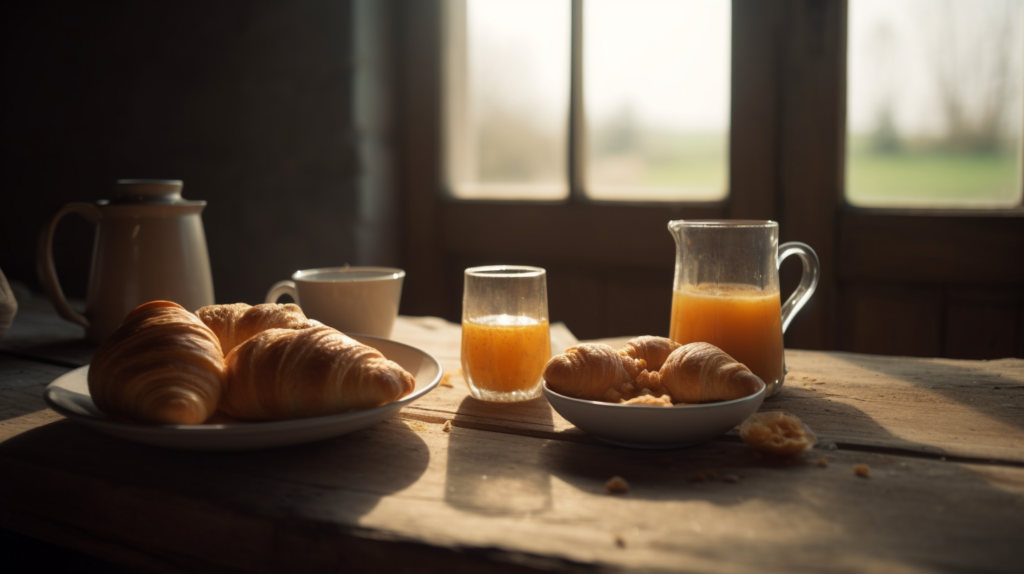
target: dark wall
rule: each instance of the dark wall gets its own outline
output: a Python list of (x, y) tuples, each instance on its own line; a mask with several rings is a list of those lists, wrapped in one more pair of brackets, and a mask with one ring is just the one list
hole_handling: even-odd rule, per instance
[[(34, 264), (36, 238), (47, 217), (66, 202), (107, 198), (117, 178), (169, 178), (185, 180), (184, 197), (209, 201), (203, 215), (218, 302), (260, 302), (270, 285), (297, 269), (346, 264), (396, 265), (397, 251), (381, 240), (390, 222), (386, 150), (387, 122), (382, 122), (380, 109), (369, 123), (356, 112), (379, 97), (383, 76), (359, 66), (385, 66), (379, 57), (365, 58), (373, 44), (356, 24), (373, 26), (376, 13), (359, 2), (312, 0), (289, 2), (220, 0), (216, 2), (22, 2), (6, 9), (0, 28), (3, 49), (2, 200), (0, 204), (0, 267), (8, 278), (39, 290)], [(56, 254), (58, 272), (68, 296), (84, 297), (92, 242), (92, 224), (70, 215), (57, 231)]]

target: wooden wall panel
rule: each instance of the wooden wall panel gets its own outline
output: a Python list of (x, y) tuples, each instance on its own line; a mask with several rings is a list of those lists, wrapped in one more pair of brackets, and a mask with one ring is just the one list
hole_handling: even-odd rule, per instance
[(1021, 294), (1013, 291), (981, 290), (962, 290), (951, 290), (947, 296), (947, 304), (945, 315), (943, 356), (954, 358), (973, 359), (987, 359), (1019, 356), (1022, 323), (1020, 319), (1022, 302)]
[(604, 330), (612, 336), (653, 335), (668, 337), (671, 315), (673, 268), (667, 268), (659, 271), (639, 271), (625, 275), (609, 277), (607, 282), (608, 303), (607, 301), (608, 319)]
[(608, 319), (608, 288), (594, 273), (576, 269), (554, 268), (548, 267), (548, 276), (549, 315), (551, 320), (564, 322), (577, 338), (596, 338), (598, 333), (603, 333)]
[(965, 285), (1024, 285), (1024, 211), (1018, 209), (985, 213), (952, 213), (939, 211), (899, 212), (893, 211), (846, 209), (839, 222), (839, 273), (841, 279), (892, 281), (923, 281)]
[[(472, 265), (499, 264), (540, 265), (548, 270), (549, 304), (552, 320), (562, 320), (579, 338), (597, 338), (623, 335), (667, 333), (676, 249), (667, 225), (671, 219), (723, 217), (723, 207), (686, 208), (584, 204), (507, 204), (458, 202), (443, 202), (439, 229), (446, 260), (452, 262), (444, 280), (449, 289), (462, 291), (458, 271)], [(452, 316), (458, 308), (451, 296), (439, 293), (448, 303), (445, 313)]]
[(840, 349), (845, 351), (894, 355), (932, 357), (941, 356), (942, 340), (943, 295), (941, 289), (909, 285), (883, 287), (859, 286), (846, 286), (841, 291)]
[(724, 208), (718, 207), (675, 209), (668, 207), (625, 206), (610, 204), (555, 204), (450, 202), (443, 204), (441, 228), (444, 250), (448, 253), (502, 259), (506, 261), (542, 258), (576, 266), (584, 265), (610, 272), (622, 267), (657, 267), (674, 266), (675, 244), (667, 228), (669, 220), (685, 218), (712, 218), (724, 216)]

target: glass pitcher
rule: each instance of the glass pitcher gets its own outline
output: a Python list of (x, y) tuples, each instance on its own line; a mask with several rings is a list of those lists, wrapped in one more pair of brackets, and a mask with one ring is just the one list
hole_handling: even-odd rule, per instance
[[(671, 339), (682, 344), (699, 341), (712, 343), (749, 368), (766, 383), (768, 396), (779, 390), (784, 383), (785, 369), (783, 333), (799, 310), (804, 306), (815, 290), (821, 273), (818, 259), (812, 247), (795, 241), (778, 246), (778, 224), (772, 221), (722, 220), (718, 221), (676, 220), (667, 224), (677, 246), (670, 334)], [(781, 305), (778, 268), (782, 261), (790, 255), (797, 255), (803, 263), (803, 275), (794, 293)]]

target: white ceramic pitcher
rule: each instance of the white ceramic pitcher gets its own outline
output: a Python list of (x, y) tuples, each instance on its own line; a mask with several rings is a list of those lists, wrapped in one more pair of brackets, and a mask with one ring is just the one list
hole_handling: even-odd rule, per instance
[[(138, 305), (153, 300), (173, 301), (192, 311), (214, 302), (212, 278), (201, 214), (206, 205), (205, 201), (186, 200), (181, 197), (182, 182), (178, 180), (118, 180), (114, 198), (93, 203), (70, 203), (61, 208), (48, 222), (44, 229), (37, 258), (39, 279), (61, 317), (85, 327), (87, 340), (100, 343), (118, 327), (125, 316)], [(77, 213), (97, 225), (84, 315), (77, 312), (68, 304), (58, 281), (52, 254), (53, 235), (58, 222), (68, 213)]]

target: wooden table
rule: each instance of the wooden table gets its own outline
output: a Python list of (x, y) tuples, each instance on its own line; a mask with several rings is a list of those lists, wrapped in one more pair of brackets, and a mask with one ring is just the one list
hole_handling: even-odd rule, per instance
[[(0, 351), (0, 527), (124, 565), (163, 572), (313, 572), (365, 570), (384, 572), (475, 572), (653, 570), (717, 572), (874, 571), (1024, 571), (1024, 361), (1012, 359), (985, 362), (886, 357), (787, 350), (789, 373), (784, 390), (761, 408), (796, 413), (819, 435), (822, 444), (794, 460), (760, 458), (732, 433), (700, 446), (666, 452), (608, 447), (576, 429), (554, 413), (543, 398), (518, 405), (491, 405), (470, 398), (458, 369), (459, 327), (436, 318), (401, 318), (394, 337), (436, 355), (448, 373), (445, 384), (389, 420), (364, 431), (313, 444), (262, 452), (202, 453), (166, 450), (123, 442), (68, 421), (46, 408), (40, 395), (47, 382), (89, 360), (94, 348), (80, 341), (82, 330), (60, 321), (46, 308), (22, 308)], [(629, 481), (627, 494), (607, 494), (604, 483), (615, 474)], [(854, 465), (869, 465), (870, 479), (855, 475)]]

